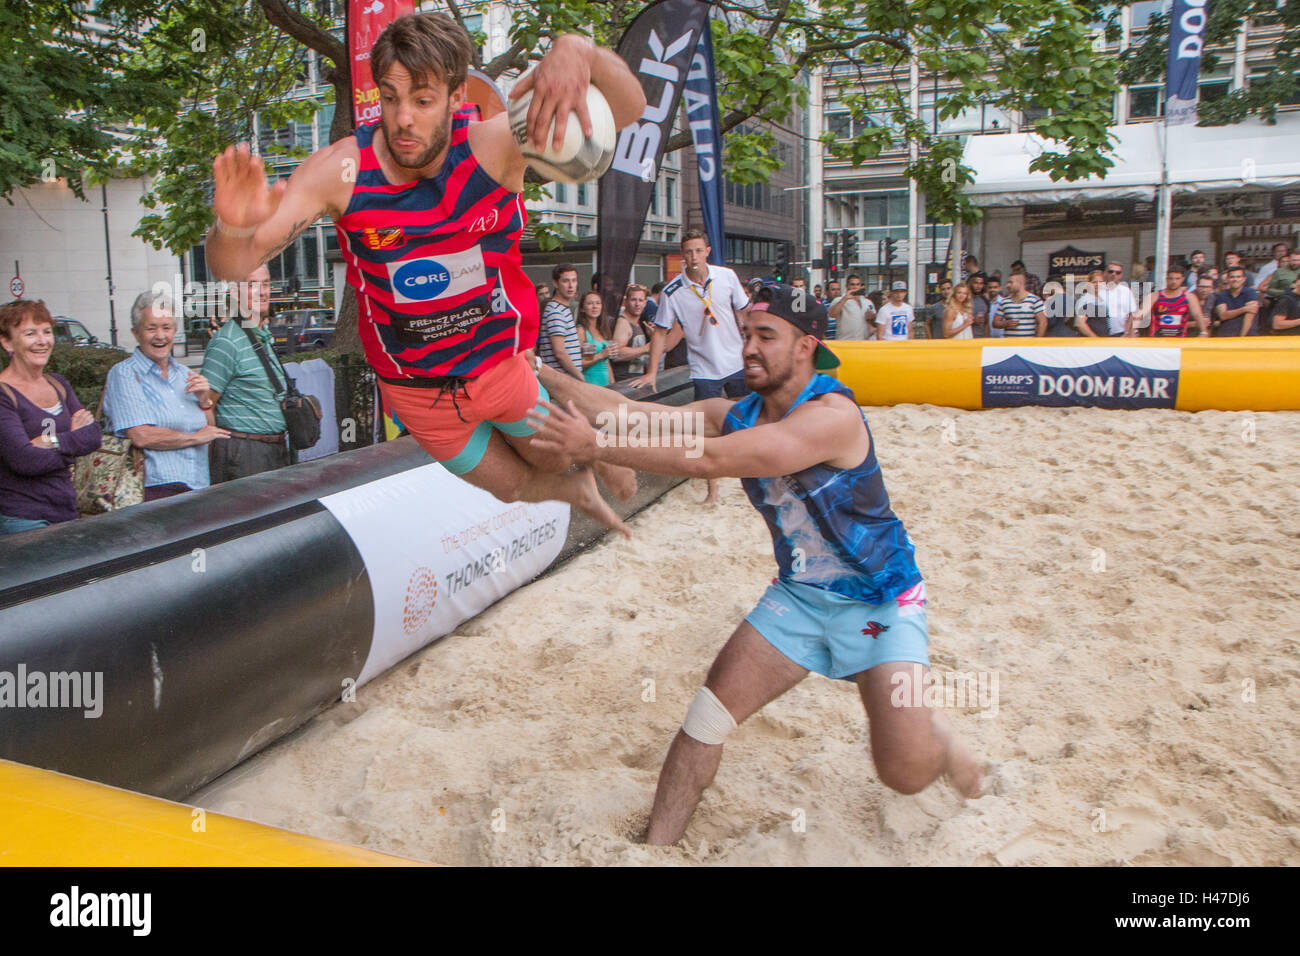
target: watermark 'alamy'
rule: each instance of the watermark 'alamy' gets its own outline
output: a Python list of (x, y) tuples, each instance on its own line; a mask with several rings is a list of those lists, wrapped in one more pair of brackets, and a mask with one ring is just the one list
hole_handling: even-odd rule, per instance
[(51, 898), (50, 925), (56, 927), (130, 927), (134, 936), (148, 936), (151, 931), (151, 893), (145, 892), (98, 893), (83, 892), (74, 884), (68, 893), (56, 893)]
[(255, 312), (252, 300), (251, 283), (246, 281), (236, 282), (217, 280), (203, 282), (187, 281), (178, 272), (170, 283), (163, 281), (155, 282), (150, 289), (153, 299), (153, 308), (164, 308), (172, 312), (174, 317), (188, 319), (204, 318), (209, 319), (250, 318)]
[(0, 669), (0, 708), (65, 708), (84, 709), (84, 717), (91, 719), (100, 717), (103, 710), (103, 672), (56, 672), (28, 671), (25, 664), (19, 663), (15, 672)]
[(981, 711), (980, 716), (986, 718), (996, 717), (999, 709), (998, 700), (999, 677), (997, 672), (940, 672), (933, 670), (924, 673), (921, 664), (914, 664), (910, 671), (898, 671), (891, 676), (891, 705), (897, 707), (919, 707), (976, 708)]
[(623, 403), (616, 413), (604, 410), (596, 415), (597, 443), (599, 447), (642, 448), (686, 448), (685, 458), (697, 458), (702, 455), (705, 427), (704, 415), (700, 412), (690, 413), (680, 410), (646, 412), (630, 409)]

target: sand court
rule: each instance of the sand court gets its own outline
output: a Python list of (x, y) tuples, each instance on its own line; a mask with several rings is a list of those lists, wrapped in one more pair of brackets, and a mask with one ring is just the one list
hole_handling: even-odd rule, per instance
[(494, 606), (196, 795), (200, 806), (382, 851), (450, 864), (1295, 864), (1300, 861), (1299, 732), (1294, 702), (1300, 689), (1300, 414), (1030, 408), (975, 412), (905, 404), (867, 410), (893, 505), (912, 535), (928, 589), (933, 670), (984, 681), (952, 714), (965, 740), (991, 762), (986, 796), (964, 802), (945, 782), (910, 797), (888, 790), (874, 775), (864, 714), (854, 685), (813, 676), (741, 726), (729, 739), (717, 778), (677, 848), (639, 845), (662, 758), (714, 656), (776, 572), (769, 535), (735, 479), (722, 481), (720, 505), (700, 508), (702, 481), (681, 486), (633, 520), (634, 540), (605, 542)]

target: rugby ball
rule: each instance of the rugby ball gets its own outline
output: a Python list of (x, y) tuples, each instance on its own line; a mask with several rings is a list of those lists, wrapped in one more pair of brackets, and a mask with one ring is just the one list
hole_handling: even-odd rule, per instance
[(512, 102), (509, 108), (509, 121), (512, 134), (531, 167), (548, 179), (569, 183), (593, 181), (603, 175), (611, 165), (618, 136), (611, 108), (603, 94), (592, 84), (587, 88), (587, 106), (593, 129), (592, 137), (584, 137), (577, 113), (572, 110), (566, 120), (562, 147), (553, 149), (554, 120), (545, 141), (546, 149), (539, 151), (527, 138), (527, 118), (533, 95), (531, 90)]

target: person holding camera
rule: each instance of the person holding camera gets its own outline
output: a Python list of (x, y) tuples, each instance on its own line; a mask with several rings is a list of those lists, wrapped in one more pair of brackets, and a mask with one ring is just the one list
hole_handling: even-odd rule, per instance
[(866, 295), (866, 288), (858, 275), (854, 274), (847, 278), (847, 293), (833, 301), (828, 310), (829, 315), (835, 322), (837, 340), (865, 340), (873, 337), (876, 311), (871, 301)]

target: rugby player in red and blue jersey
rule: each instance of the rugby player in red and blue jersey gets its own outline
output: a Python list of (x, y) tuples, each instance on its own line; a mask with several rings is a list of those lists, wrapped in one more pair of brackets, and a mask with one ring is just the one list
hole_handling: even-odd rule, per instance
[[(525, 355), (536, 341), (539, 319), (534, 287), (523, 271), (519, 242), (527, 219), (521, 194), (527, 158), (512, 135), (505, 111), (483, 121), (467, 98), (467, 74), (474, 50), (466, 31), (445, 15), (421, 12), (390, 23), (371, 51), (371, 66), (381, 94), (381, 120), (309, 156), (289, 179), (268, 187), (263, 162), (243, 145), (227, 149), (214, 163), (216, 221), (207, 239), (206, 259), (215, 277), (239, 280), (282, 251), (323, 215), (335, 221), (349, 281), (358, 293), (358, 330), (368, 360), (376, 371), (384, 399), (422, 446), (448, 469), (505, 501), (563, 500), (625, 535), (628, 530), (598, 493), (591, 469), (570, 470), (568, 458), (532, 449), (527, 414), (546, 395)], [(553, 119), (577, 112), (586, 135), (593, 133), (585, 99), (589, 83), (604, 93), (619, 129), (639, 118), (646, 104), (640, 84), (620, 57), (579, 36), (562, 36), (511, 96), (534, 93), (528, 116), (528, 146), (538, 151)], [(604, 466), (600, 477), (622, 498), (635, 492), (635, 475), (630, 469)], [(556, 123), (555, 146), (562, 140), (563, 123)]]

